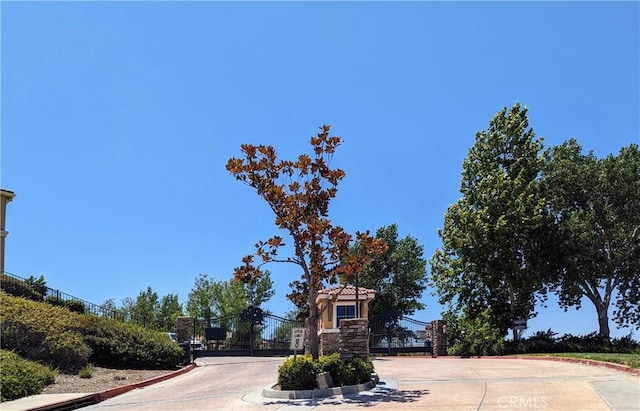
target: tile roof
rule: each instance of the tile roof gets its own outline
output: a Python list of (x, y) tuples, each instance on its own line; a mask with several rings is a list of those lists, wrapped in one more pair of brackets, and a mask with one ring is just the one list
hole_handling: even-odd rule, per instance
[[(344, 295), (342, 296), (351, 295), (356, 295), (356, 287), (351, 285), (345, 286), (337, 286), (327, 289), (323, 289), (318, 292), (318, 297), (325, 296)], [(376, 294), (375, 290), (362, 287), (358, 287), (358, 296), (367, 297), (368, 294)]]

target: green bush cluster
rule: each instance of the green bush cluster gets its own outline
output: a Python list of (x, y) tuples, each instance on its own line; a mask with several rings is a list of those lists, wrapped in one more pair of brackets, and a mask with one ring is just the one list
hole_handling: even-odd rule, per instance
[(79, 377), (84, 379), (88, 379), (93, 377), (93, 365), (89, 364), (78, 371), (78, 375)]
[(516, 342), (512, 341), (506, 342), (505, 351), (510, 354), (543, 353), (566, 353), (570, 352), (579, 353), (587, 352), (604, 353), (640, 353), (640, 343), (634, 340), (630, 335), (622, 337), (611, 339), (601, 336), (594, 332), (586, 335), (576, 336), (569, 334), (565, 334), (557, 338), (556, 333), (550, 329), (546, 331), (539, 331), (529, 337)]
[(0, 279), (0, 290), (8, 294), (13, 296), (26, 298), (35, 301), (42, 301), (44, 297), (43, 293), (40, 292), (36, 289), (27, 283), (19, 280), (6, 274), (2, 273)]
[(374, 370), (373, 364), (370, 359), (365, 360), (360, 358), (355, 358), (348, 361), (341, 360), (339, 353), (320, 357), (319, 362), (323, 373), (329, 371), (335, 384), (341, 386), (354, 385), (369, 381)]
[(2, 339), (0, 343), (2, 348), (12, 350), (25, 358), (42, 362), (63, 372), (74, 373), (88, 365), (89, 361), (95, 364), (110, 367), (170, 369), (180, 364), (184, 354), (182, 349), (161, 333), (124, 323), (91, 315), (84, 315), (71, 312), (67, 309), (11, 296), (1, 293), (0, 298), (0, 310)]
[(73, 312), (82, 314), (86, 313), (86, 309), (85, 305), (82, 301), (76, 300), (63, 300), (55, 296), (48, 296), (43, 300), (47, 303), (57, 306), (64, 307), (68, 309)]
[(153, 369), (168, 369), (173, 368), (180, 364), (184, 356), (184, 351), (168, 337), (162, 333), (131, 324), (126, 324), (113, 319), (108, 319), (86, 315), (84, 319), (84, 326), (85, 340), (93, 351), (91, 359), (94, 363), (119, 368), (119, 367)]
[(2, 334), (1, 347), (15, 352), (28, 359), (45, 363), (64, 372), (74, 372), (87, 364), (92, 351), (84, 341), (80, 316), (66, 309), (2, 294), (0, 302), (0, 314), (2, 321), (0, 327)]
[(314, 362), (310, 355), (298, 355), (295, 359), (291, 358), (287, 359), (278, 369), (278, 383), (282, 390), (289, 390), (312, 389), (316, 387), (316, 374), (322, 372), (319, 362)]
[(46, 295), (48, 288), (43, 276), (36, 278), (31, 276), (23, 281), (3, 273), (1, 277), (0, 286), (0, 290), (12, 296), (25, 298), (34, 301), (41, 302), (43, 301), (52, 305), (64, 307), (74, 312), (83, 314), (87, 312), (87, 308), (83, 302), (77, 299), (65, 300), (56, 295)]
[(9, 401), (31, 395), (39, 394), (45, 386), (53, 383), (55, 379), (56, 373), (48, 367), (41, 364), (24, 359), (15, 353), (7, 350), (0, 350), (0, 366), (2, 370), (0, 374), (0, 401)]
[(316, 388), (316, 375), (323, 372), (329, 372), (336, 386), (340, 386), (353, 385), (368, 382), (371, 378), (371, 374), (374, 370), (373, 364), (370, 359), (365, 359), (356, 358), (346, 361), (341, 360), (339, 354), (336, 353), (328, 356), (320, 356), (318, 361), (314, 361), (310, 355), (300, 355), (295, 358), (289, 358), (279, 367), (278, 374), (278, 383), (282, 390), (303, 390)]
[(498, 355), (503, 355), (505, 352), (505, 343), (504, 339), (482, 339), (474, 340), (466, 339), (456, 343), (447, 350), (448, 355), (463, 356), (475, 356)]

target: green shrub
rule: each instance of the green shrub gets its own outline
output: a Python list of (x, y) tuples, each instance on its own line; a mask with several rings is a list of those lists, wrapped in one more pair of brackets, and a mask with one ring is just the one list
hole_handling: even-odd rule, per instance
[(0, 327), (2, 334), (1, 347), (12, 350), (26, 358), (43, 362), (63, 372), (75, 374), (91, 361), (95, 364), (114, 367), (158, 369), (171, 369), (180, 364), (184, 354), (181, 348), (160, 332), (148, 330), (137, 326), (95, 316), (74, 313), (64, 308), (13, 297), (2, 294), (0, 298), (0, 316), (2, 320)]
[(91, 354), (89, 346), (85, 343), (81, 333), (81, 316), (70, 312), (66, 309), (2, 294), (0, 298), (0, 316), (2, 320), (0, 327), (2, 333), (1, 348), (11, 350), (28, 359), (45, 363), (64, 372), (69, 372), (73, 373), (86, 365)]
[(576, 336), (569, 334), (565, 334), (560, 337), (556, 337), (557, 334), (550, 329), (546, 331), (538, 331), (528, 338), (517, 341), (519, 342), (509, 341), (505, 343), (505, 351), (512, 354), (543, 353), (567, 353), (571, 352), (580, 353), (588, 352), (595, 353), (640, 353), (640, 343), (634, 340), (631, 334), (621, 337), (615, 338), (610, 340), (595, 333), (580, 336)]
[(282, 390), (301, 390), (312, 389), (316, 387), (316, 374), (323, 372), (319, 363), (314, 361), (310, 355), (299, 355), (295, 358), (288, 358), (279, 368), (278, 373), (278, 383)]
[(457, 342), (447, 349), (448, 355), (469, 356), (503, 355), (505, 351), (505, 344), (504, 340), (498, 338), (473, 340), (468, 338), (466, 338)]
[(78, 371), (78, 375), (80, 378), (87, 379), (92, 378), (93, 374), (93, 366), (89, 364), (88, 365), (84, 367)]
[(342, 385), (348, 385), (359, 384), (367, 382), (371, 380), (371, 375), (374, 371), (374, 367), (372, 362), (370, 358), (364, 359), (359, 358), (355, 358), (348, 362), (349, 366), (353, 369), (353, 378), (350, 383), (346, 383)]
[(71, 311), (77, 313), (82, 314), (86, 313), (86, 308), (83, 302), (78, 300), (63, 300), (55, 296), (47, 296), (44, 301), (52, 305), (66, 308)]
[(26, 298), (35, 301), (42, 301), (44, 297), (42, 293), (27, 283), (13, 277), (7, 275), (3, 273), (0, 278), (0, 289), (6, 293), (12, 296)]
[(615, 338), (611, 340), (611, 344), (613, 348), (613, 352), (618, 353), (630, 353), (640, 354), (640, 342), (633, 340), (631, 332), (626, 336)]
[(287, 359), (279, 368), (278, 373), (278, 382), (282, 390), (297, 390), (312, 389), (316, 388), (316, 375), (322, 372), (330, 372), (335, 386), (342, 386), (353, 385), (368, 382), (371, 378), (371, 374), (374, 370), (373, 364), (370, 359), (365, 359), (356, 358), (346, 361), (341, 360), (338, 352), (327, 356), (321, 356), (315, 363), (310, 355), (297, 356), (296, 361), (292, 358)]
[(170, 369), (174, 368), (180, 364), (184, 356), (182, 348), (166, 337), (164, 333), (146, 329), (136, 325), (126, 324), (116, 320), (87, 315), (83, 317), (83, 329), (85, 341), (91, 348), (93, 352), (91, 359), (95, 364), (120, 368)]
[(1, 390), (0, 401), (8, 401), (13, 400), (31, 395), (39, 394), (46, 385), (52, 384), (55, 380), (56, 373), (48, 367), (41, 364), (20, 358), (16, 353), (5, 350), (0, 350), (0, 366), (2, 370), (0, 374), (0, 382)]
[(330, 372), (334, 383), (336, 386), (347, 385), (351, 385), (342, 383), (349, 378), (347, 378), (348, 371), (345, 366), (344, 362), (340, 360), (340, 356), (338, 352), (333, 354), (319, 357), (319, 365), (322, 372)]

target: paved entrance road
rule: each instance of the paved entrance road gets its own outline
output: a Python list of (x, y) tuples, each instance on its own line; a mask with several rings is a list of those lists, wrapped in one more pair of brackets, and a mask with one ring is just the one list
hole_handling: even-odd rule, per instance
[(262, 389), (275, 383), (277, 370), (283, 358), (259, 358), (226, 357), (197, 359), (198, 368), (183, 375), (148, 387), (130, 392), (84, 409), (93, 410), (264, 410), (296, 411), (376, 408), (382, 410), (503, 410), (526, 409), (549, 410), (621, 410), (640, 411), (640, 378), (605, 368), (559, 362), (510, 359), (469, 359), (409, 357), (376, 359), (374, 364), (382, 382), (373, 390), (349, 396), (312, 400), (282, 400), (261, 397)]

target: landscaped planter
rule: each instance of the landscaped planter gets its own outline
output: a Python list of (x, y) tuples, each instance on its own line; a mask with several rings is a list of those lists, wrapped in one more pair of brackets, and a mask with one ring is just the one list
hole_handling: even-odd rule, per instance
[(366, 383), (348, 386), (327, 388), (325, 389), (297, 390), (280, 390), (273, 387), (268, 387), (263, 390), (262, 396), (269, 398), (284, 399), (309, 399), (324, 398), (339, 395), (347, 395), (369, 390), (376, 386), (376, 382), (371, 381)]

